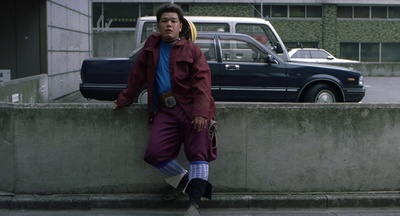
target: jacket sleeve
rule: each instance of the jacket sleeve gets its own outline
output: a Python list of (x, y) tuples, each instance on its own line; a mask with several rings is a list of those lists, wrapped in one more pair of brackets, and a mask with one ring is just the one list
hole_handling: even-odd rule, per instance
[(143, 50), (139, 53), (139, 55), (134, 62), (128, 77), (127, 84), (127, 88), (123, 90), (122, 90), (117, 99), (115, 102), (115, 109), (132, 104), (134, 101), (134, 99), (141, 87), (146, 81), (145, 58), (146, 60), (145, 53)]
[(193, 89), (193, 99), (192, 116), (194, 117), (198, 116), (203, 117), (209, 119), (213, 117), (208, 115), (211, 113), (209, 112), (211, 104), (213, 103), (213, 99), (211, 95), (211, 71), (204, 55), (200, 49), (197, 45), (193, 45), (194, 59), (191, 74), (192, 72), (192, 77), (191, 81)]

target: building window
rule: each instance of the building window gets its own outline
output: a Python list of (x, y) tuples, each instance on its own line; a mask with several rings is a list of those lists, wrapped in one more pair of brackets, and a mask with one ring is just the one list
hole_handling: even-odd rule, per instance
[(355, 60), (359, 61), (359, 43), (341, 43), (340, 46), (340, 58), (347, 59)]
[(390, 7), (388, 8), (389, 14), (389, 19), (400, 19), (400, 7)]
[(387, 7), (371, 7), (371, 18), (374, 19), (386, 19), (387, 17)]
[(297, 6), (297, 5), (295, 6), (291, 5), (290, 7), (289, 5), (290, 12), (290, 16), (288, 17), (293, 18), (305, 18), (305, 6)]
[(340, 19), (393, 19), (400, 19), (400, 7), (396, 7), (376, 6), (338, 6), (337, 9), (337, 17)]
[(354, 18), (368, 19), (369, 17), (369, 7), (367, 6), (355, 6), (354, 9)]
[(153, 4), (149, 4), (127, 3), (93, 3), (92, 8), (92, 14), (93, 16), (92, 23), (94, 30), (101, 30), (106, 29), (111, 30), (116, 29), (123, 30), (127, 30), (132, 31), (136, 26), (136, 22), (138, 17), (145, 16), (149, 16), (153, 15)]
[(350, 6), (338, 6), (337, 9), (337, 17), (340, 18), (353, 18), (352, 12), (353, 14), (353, 8)]
[(381, 61), (384, 62), (400, 62), (400, 51), (399, 53), (400, 47), (400, 43), (382, 43), (381, 54)]
[(269, 17), (277, 19), (278, 18), (286, 18), (284, 19), (290, 18), (288, 19), (295, 18), (293, 19), (302, 18), (322, 18), (322, 6), (310, 5), (270, 5), (256, 4), (254, 7), (254, 16), (257, 17)]
[(307, 17), (310, 18), (321, 18), (322, 16), (322, 6), (308, 6), (306, 7), (307, 11)]
[(146, 16), (150, 16), (154, 15), (153, 12), (153, 4), (147, 4), (141, 3), (140, 6), (141, 10), (140, 8), (140, 12), (138, 16), (139, 17)]
[(365, 62), (379, 62), (379, 43), (361, 43), (360, 57), (360, 61)]
[(187, 4), (181, 4), (180, 6), (183, 11), (185, 15), (190, 15), (189, 9), (189, 5)]
[(272, 5), (272, 16), (270, 17), (277, 18), (287, 18), (287, 6), (285, 5)]
[(267, 18), (271, 17), (270, 13), (270, 9), (271, 9), (270, 5), (255, 5), (254, 8), (254, 17), (267, 17)]
[(340, 58), (350, 59), (354, 60), (358, 60), (364, 62), (400, 62), (400, 54), (398, 51), (400, 48), (400, 43), (340, 43)]

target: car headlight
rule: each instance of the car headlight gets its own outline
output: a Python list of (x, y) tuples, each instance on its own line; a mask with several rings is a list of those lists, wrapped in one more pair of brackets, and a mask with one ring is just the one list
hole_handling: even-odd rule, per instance
[[(363, 76), (360, 76), (358, 80), (358, 84), (359, 86), (363, 86)], [(351, 83), (355, 83), (357, 79), (352, 77), (348, 77), (350, 78), (347, 78), (347, 81)]]
[(359, 86), (363, 86), (363, 76), (360, 76), (359, 79)]

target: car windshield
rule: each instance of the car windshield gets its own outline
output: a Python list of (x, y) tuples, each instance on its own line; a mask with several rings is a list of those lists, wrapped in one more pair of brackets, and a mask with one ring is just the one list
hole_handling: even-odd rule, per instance
[(236, 27), (236, 32), (239, 33), (246, 34), (252, 37), (262, 44), (266, 46), (271, 48), (273, 50), (277, 49), (278, 45), (278, 40), (275, 36), (275, 35), (270, 28), (267, 28), (267, 26), (259, 24), (237, 24)]
[(329, 55), (329, 54), (323, 51), (319, 50), (312, 50), (311, 52), (310, 50), (312, 58), (315, 59), (326, 59)]
[[(197, 22), (195, 23), (194, 23), (198, 32), (229, 32), (229, 25), (226, 23), (205, 23)], [(143, 33), (141, 37), (141, 42), (144, 42), (148, 37), (152, 33), (157, 31), (157, 26), (155, 22), (145, 22), (143, 26)]]

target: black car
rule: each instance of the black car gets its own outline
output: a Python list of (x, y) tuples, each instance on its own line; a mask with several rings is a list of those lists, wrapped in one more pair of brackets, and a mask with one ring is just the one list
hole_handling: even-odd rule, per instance
[[(217, 33), (199, 33), (196, 42), (205, 54), (212, 72), (212, 95), (216, 101), (265, 102), (313, 102), (320, 103), (343, 102), (359, 102), (365, 96), (365, 89), (363, 85), (363, 77), (361, 73), (353, 69), (329, 65), (298, 63), (282, 60), (274, 51), (275, 47), (263, 45), (249, 35), (215, 32)], [(84, 60), (81, 71), (82, 82), (80, 86), (80, 91), (85, 98), (103, 100), (115, 100), (121, 90), (125, 88), (128, 75), (133, 62), (140, 51), (140, 46), (127, 58), (94, 58)], [(147, 92), (144, 86), (142, 91), (137, 98), (137, 102), (143, 103), (147, 102)]]

